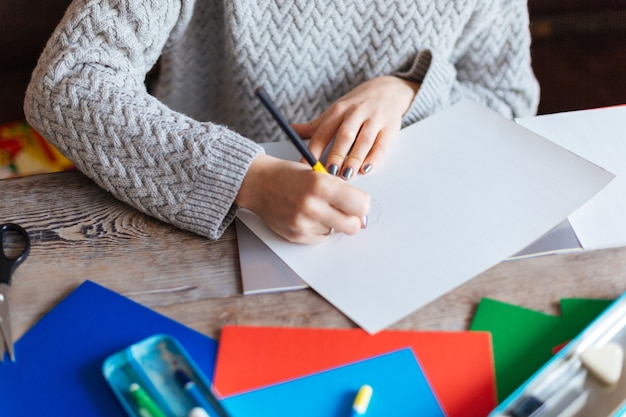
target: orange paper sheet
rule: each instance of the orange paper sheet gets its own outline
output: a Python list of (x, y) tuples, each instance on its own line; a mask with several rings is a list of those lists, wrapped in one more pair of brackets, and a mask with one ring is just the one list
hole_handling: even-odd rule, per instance
[(410, 347), (414, 350), (435, 393), (448, 417), (485, 417), (496, 405), (496, 390), (491, 335), (486, 332), (443, 332), (383, 331), (371, 336), (361, 329), (320, 329), (272, 327), (224, 326), (220, 338), (213, 386), (224, 397), (293, 379), (406, 347)]

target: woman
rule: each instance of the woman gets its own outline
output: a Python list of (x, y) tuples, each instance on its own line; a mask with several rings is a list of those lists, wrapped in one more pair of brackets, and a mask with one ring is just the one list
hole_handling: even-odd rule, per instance
[[(255, 212), (277, 233), (296, 243), (317, 243), (331, 231), (356, 234), (369, 208), (369, 196), (346, 181), (358, 174), (367, 174), (383, 163), (385, 147), (403, 125), (413, 123), (466, 96), (510, 117), (532, 115), (536, 110), (539, 90), (530, 65), (527, 3), (521, 0), (341, 0), (330, 3), (308, 0), (74, 0), (39, 59), (26, 95), (25, 110), (29, 123), (74, 162), (79, 169), (118, 198), (159, 219), (217, 240), (242, 206)], [(279, 160), (264, 154), (258, 142), (286, 140), (266, 110), (254, 98), (253, 89), (262, 84), (282, 110), (302, 137), (311, 138), (310, 149), (317, 158), (330, 146), (326, 167), (333, 175), (319, 174), (304, 164)], [(152, 96), (145, 88), (145, 76), (160, 59), (160, 73)]]

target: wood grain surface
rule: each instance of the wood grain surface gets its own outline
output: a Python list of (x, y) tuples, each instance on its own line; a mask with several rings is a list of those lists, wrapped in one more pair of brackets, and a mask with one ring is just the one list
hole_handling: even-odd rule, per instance
[[(9, 296), (14, 336), (16, 340), (64, 297), (85, 280), (91, 280), (212, 337), (218, 337), (223, 324), (274, 325), (308, 327), (356, 327), (350, 320), (310, 289), (272, 294), (242, 295), (235, 230), (232, 224), (219, 241), (212, 241), (156, 220), (119, 201), (77, 171), (0, 180), (0, 223), (16, 222), (28, 231), (32, 244), (30, 256), (16, 271)], [(481, 297), (489, 297), (558, 315), (558, 299), (565, 297), (614, 298), (626, 290), (626, 247), (502, 262), (395, 324), (393, 328), (431, 330), (466, 330)], [(421, 281), (429, 278), (415, 276)]]

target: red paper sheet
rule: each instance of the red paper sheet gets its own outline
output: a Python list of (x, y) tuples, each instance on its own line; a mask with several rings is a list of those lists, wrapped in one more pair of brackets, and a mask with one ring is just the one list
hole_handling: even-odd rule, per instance
[(225, 326), (220, 336), (214, 381), (215, 389), (223, 396), (229, 396), (357, 361), (406, 347), (412, 347), (422, 366), (425, 374), (448, 417), (485, 417), (496, 405), (496, 389), (491, 337), (488, 332), (441, 332), (383, 331), (371, 336), (361, 329), (322, 329), (271, 327)]

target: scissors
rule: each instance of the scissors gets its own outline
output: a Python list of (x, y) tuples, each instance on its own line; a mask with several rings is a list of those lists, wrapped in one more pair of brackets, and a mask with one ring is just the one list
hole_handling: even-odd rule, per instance
[[(11, 283), (12, 274), (19, 265), (25, 260), (29, 253), (30, 249), (30, 239), (28, 233), (20, 226), (12, 223), (0, 224), (0, 335), (4, 339), (0, 345), (0, 361), (1, 363), (7, 350), (11, 359), (14, 363), (15, 358), (11, 333), (11, 327), (9, 306), (7, 296), (8, 290)], [(16, 234), (22, 239), (24, 246), (16, 256), (5, 254), (5, 237)]]

